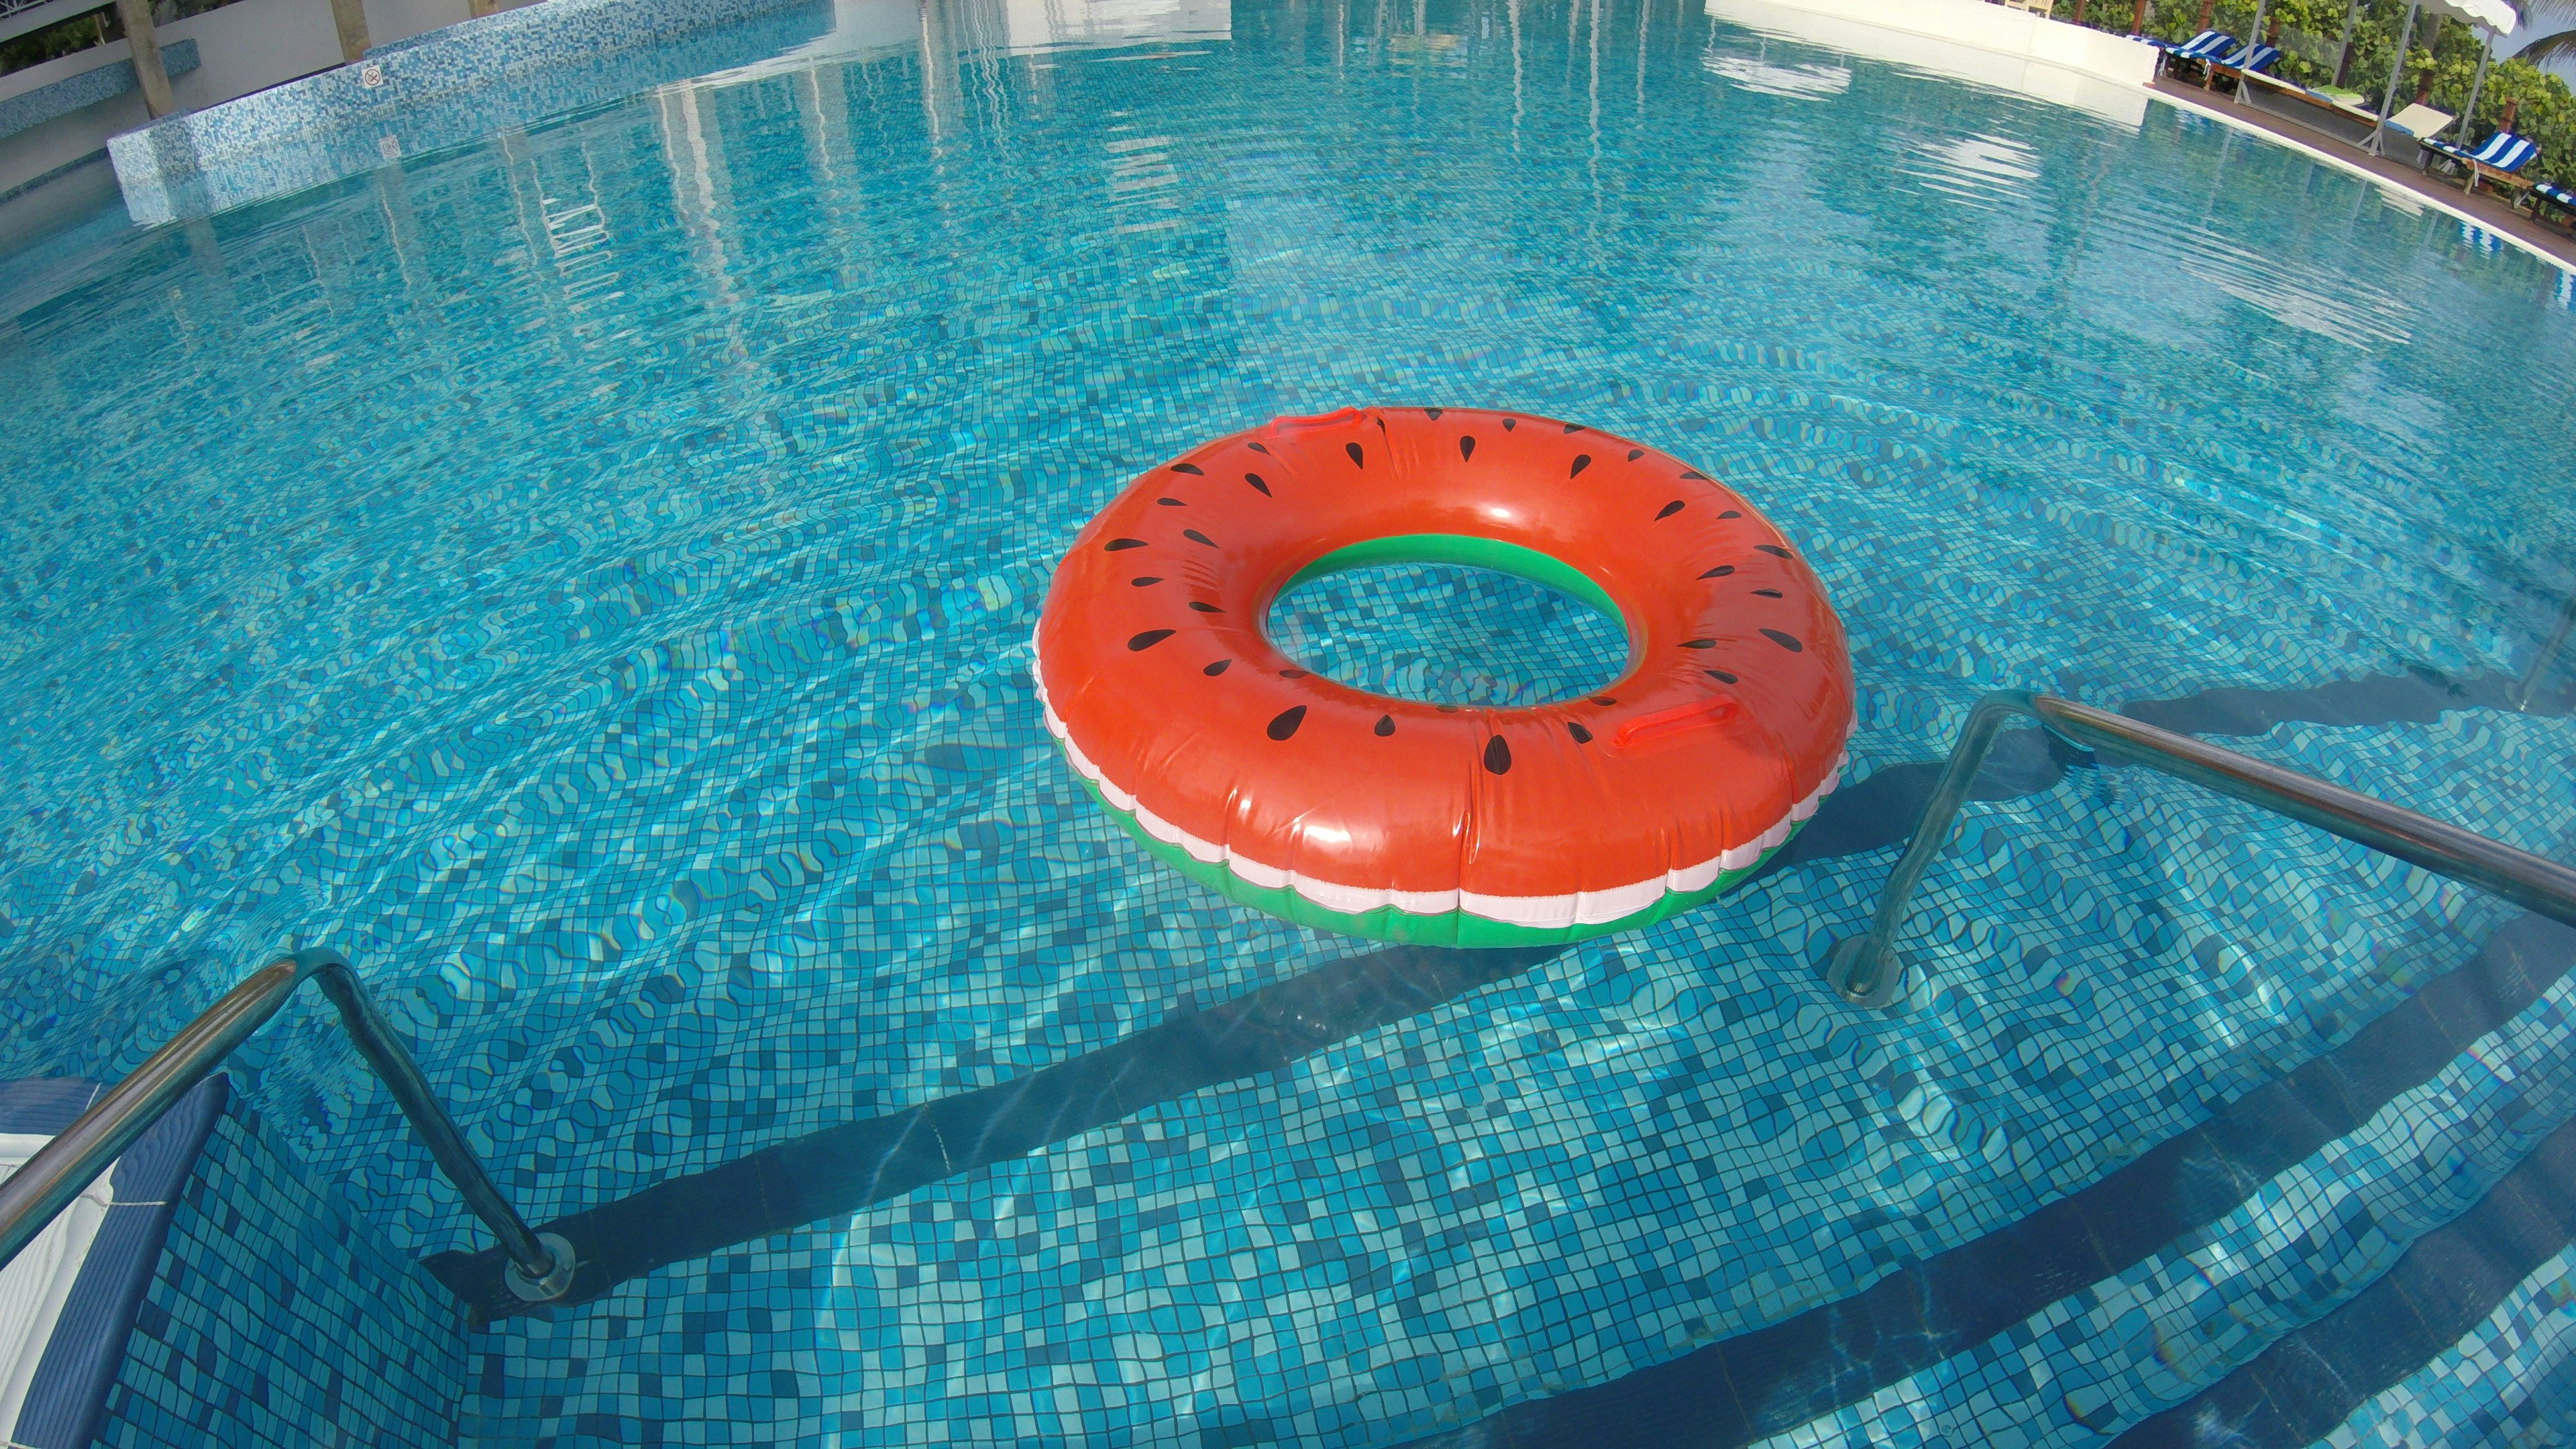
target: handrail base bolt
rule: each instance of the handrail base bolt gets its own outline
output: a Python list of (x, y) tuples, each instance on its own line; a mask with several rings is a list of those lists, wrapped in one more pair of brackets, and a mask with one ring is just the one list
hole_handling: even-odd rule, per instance
[(572, 1244), (559, 1234), (545, 1232), (537, 1234), (538, 1240), (552, 1253), (553, 1269), (540, 1279), (530, 1279), (517, 1263), (504, 1261), (503, 1278), (511, 1292), (521, 1300), (533, 1303), (549, 1302), (562, 1298), (571, 1288), (577, 1267), (577, 1260)]
[(1903, 997), (1904, 962), (1891, 951), (1887, 952), (1877, 980), (1867, 993), (1855, 994), (1848, 986), (1869, 939), (1867, 934), (1846, 938), (1836, 943), (1826, 961), (1824, 975), (1828, 986), (1847, 1003), (1864, 1008), (1882, 1008), (1895, 1004)]

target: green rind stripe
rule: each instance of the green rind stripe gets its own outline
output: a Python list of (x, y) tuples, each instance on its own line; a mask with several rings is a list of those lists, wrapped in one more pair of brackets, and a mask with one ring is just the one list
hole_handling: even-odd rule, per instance
[(1283, 594), (1314, 578), (1364, 567), (1416, 563), (1441, 563), (1481, 568), (1519, 577), (1580, 600), (1613, 622), (1626, 626), (1625, 617), (1606, 591), (1587, 575), (1552, 555), (1498, 540), (1464, 535), (1410, 534), (1371, 539), (1323, 554), (1297, 571), (1280, 590)]
[[(1766, 852), (1750, 867), (1720, 874), (1710, 885), (1694, 892), (1666, 892), (1654, 905), (1612, 922), (1556, 928), (1532, 928), (1496, 921), (1460, 910), (1434, 915), (1405, 912), (1391, 906), (1356, 914), (1330, 910), (1285, 887), (1265, 888), (1243, 880), (1222, 863), (1201, 862), (1180, 847), (1152, 838), (1133, 815), (1102, 798), (1095, 784), (1074, 771), (1083, 788), (1149, 854), (1166, 866), (1238, 903), (1313, 928), (1384, 941), (1432, 946), (1474, 948), (1567, 944), (1595, 936), (1641, 928), (1702, 903), (1747, 880), (1781, 847)], [(1787, 839), (1793, 839), (1805, 822), (1795, 822)]]

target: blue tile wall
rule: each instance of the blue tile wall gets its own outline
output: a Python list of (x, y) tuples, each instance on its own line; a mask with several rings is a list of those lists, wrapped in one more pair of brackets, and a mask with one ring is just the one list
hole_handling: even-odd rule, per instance
[(463, 23), (372, 52), (362, 64), (338, 67), (196, 112), (178, 114), (111, 139), (109, 149), (133, 219), (145, 224), (192, 217), (368, 171), (404, 156), (475, 140), (502, 128), (601, 103), (681, 79), (749, 64), (825, 34), (833, 17), (824, 0), (550, 0)]
[(217, 1123), (172, 1222), (160, 1269), (141, 1306), (98, 1441), (106, 1449), (204, 1449), (208, 1446), (425, 1445), (452, 1442), (464, 1371), (462, 1322), (455, 1304), (285, 1151), (237, 1096)]
[[(0, 140), (94, 103), (135, 89), (137, 82), (132, 60), (119, 60), (104, 64), (27, 92), (0, 101)], [(165, 74), (174, 78), (194, 70), (199, 65), (199, 48), (195, 39), (182, 38), (160, 47)]]

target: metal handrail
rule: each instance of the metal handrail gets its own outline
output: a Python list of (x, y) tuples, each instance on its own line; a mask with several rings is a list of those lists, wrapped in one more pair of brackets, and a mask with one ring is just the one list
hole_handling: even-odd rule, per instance
[(1971, 713), (1908, 845), (1891, 874), (1869, 931), (1837, 942), (1825, 966), (1826, 981), (1848, 1002), (1865, 1007), (1885, 1007), (1900, 996), (1902, 967), (1891, 947), (1921, 876), (1946, 844), (1959, 810), (2007, 715), (2033, 716), (2053, 735), (2118, 762), (2151, 768), (2310, 824), (2439, 875), (2483, 888), (2553, 919), (2576, 926), (2576, 870), (2395, 805), (2183, 735), (2058, 697), (2017, 691), (1998, 691), (1982, 697)]
[(2572, 634), (2576, 634), (2576, 593), (2571, 593), (2564, 603), (2551, 632), (2541, 645), (2530, 669), (2509, 692), (2508, 703), (2518, 712), (2528, 710), (2531, 700)]
[(478, 1218), (495, 1233), (511, 1262), (504, 1274), (513, 1292), (530, 1303), (558, 1300), (571, 1288), (576, 1267), (572, 1245), (556, 1234), (536, 1234), (499, 1192), (438, 1101), (408, 1052), (367, 995), (346, 958), (334, 950), (315, 947), (278, 959), (235, 986), (0, 1183), (0, 1266), (5, 1266), (134, 1142), (248, 1037), (278, 1012), (301, 984), (317, 977), (353, 1042), (385, 1084), (432, 1155)]

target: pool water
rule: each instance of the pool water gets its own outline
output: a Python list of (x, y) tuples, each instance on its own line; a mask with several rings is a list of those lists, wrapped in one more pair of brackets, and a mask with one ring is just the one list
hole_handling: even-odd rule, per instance
[[(2576, 324), (2563, 275), (2448, 218), (2161, 103), (2132, 125), (1773, 38), (1667, 3), (1239, 3), (1223, 39), (1003, 50), (957, 8), (947, 47), (683, 84), (202, 222), (111, 235), (53, 263), (0, 337), (0, 758), (17, 800), (0, 838), (0, 1077), (121, 1074), (284, 942), (331, 943), (352, 956), (509, 1194), (539, 1223), (783, 1141), (1092, 1060), (1138, 1032), (1367, 963), (1419, 996), (1035, 1147), (632, 1277), (590, 1304), (474, 1333), (457, 1412), (463, 1442), (1396, 1444), (1516, 1412), (1518, 1442), (1567, 1442), (1544, 1406), (1851, 1300), (1904, 1265), (1987, 1238), (2325, 1056), (2515, 926), (2498, 901), (2143, 773), (2024, 763), (1975, 807), (1920, 899), (1901, 1014), (1845, 1009), (1815, 976), (1829, 942), (1863, 923), (1910, 820), (1894, 800), (1992, 687), (2173, 708), (2191, 729), (2562, 859), (2576, 858), (2576, 747), (2561, 675), (2524, 711), (2501, 706), (2571, 591)], [(1040, 725), (1026, 643), (1055, 558), (1130, 475), (1215, 433), (1349, 404), (1499, 406), (1576, 420), (1682, 457), (1752, 497), (1809, 558), (1843, 615), (1859, 693), (1849, 799), (1788, 866), (1678, 920), (1524, 961), (1446, 965), (1254, 916), (1152, 865), (1084, 795)], [(1720, 1439), (2085, 1443), (2199, 1397), (2284, 1335), (2327, 1320), (2576, 1115), (2576, 1041), (2555, 983), (2450, 1064), (2116, 1273), (2069, 1277), (1997, 1338), (1908, 1358), (1833, 1346), (1734, 1381), (1740, 1424)], [(1299, 656), (1392, 694), (1506, 706), (1578, 690), (1618, 641), (1574, 603), (1431, 568), (1326, 581), (1273, 616)], [(272, 1129), (404, 1254), (485, 1243), (315, 1001), (246, 1047), (235, 1075)], [(2355, 1435), (2469, 1371), (2443, 1360), (2352, 1408)], [(2535, 1351), (2513, 1401), (2563, 1406), (2564, 1359)], [(1683, 1404), (1631, 1413), (1638, 1442), (1685, 1442)]]
[(1329, 679), (1384, 696), (1425, 702), (1505, 708), (1550, 703), (1597, 692), (1618, 678), (1627, 667), (1628, 640), (1622, 623), (1543, 585), (1488, 569), (1447, 564), (1366, 567), (1328, 575), (1281, 593), (1266, 627), (1288, 656)]

